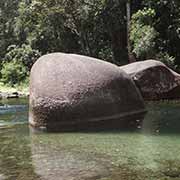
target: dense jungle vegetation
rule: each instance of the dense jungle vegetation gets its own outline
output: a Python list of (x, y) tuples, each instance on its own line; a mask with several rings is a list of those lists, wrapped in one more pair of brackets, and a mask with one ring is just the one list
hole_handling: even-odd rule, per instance
[(163, 62), (175, 70), (179, 72), (180, 62), (180, 0), (0, 0), (0, 79), (1, 83), (13, 85), (24, 83), (28, 83), (28, 78), (31, 67), (38, 57), (45, 54), (55, 52), (64, 52), (81, 54), (99, 58), (119, 65), (126, 64), (132, 61), (138, 61), (153, 58)]

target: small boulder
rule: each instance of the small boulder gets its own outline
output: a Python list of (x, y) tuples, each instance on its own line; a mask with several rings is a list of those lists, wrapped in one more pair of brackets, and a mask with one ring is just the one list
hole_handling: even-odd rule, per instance
[(32, 67), (30, 79), (30, 111), (29, 122), (32, 126), (51, 131), (72, 131), (88, 129), (89, 130), (118, 127), (118, 126), (122, 127), (129, 122), (143, 117), (145, 113), (144, 103), (140, 93), (135, 84), (128, 75), (117, 66), (97, 59), (79, 55), (58, 53), (54, 53), (48, 55), (42, 56)]
[(171, 99), (173, 99), (180, 98), (180, 75), (177, 73), (168, 68), (166, 65), (159, 61), (153, 60), (147, 60), (145, 61), (137, 62), (122, 66), (119, 68), (123, 70), (130, 75), (135, 82), (137, 86), (140, 90), (144, 99), (149, 100)]
[(18, 92), (0, 92), (0, 99), (8, 99), (19, 98), (19, 96)]
[(19, 98), (19, 96), (18, 92), (11, 92), (13, 93), (8, 93), (6, 97), (8, 99)]

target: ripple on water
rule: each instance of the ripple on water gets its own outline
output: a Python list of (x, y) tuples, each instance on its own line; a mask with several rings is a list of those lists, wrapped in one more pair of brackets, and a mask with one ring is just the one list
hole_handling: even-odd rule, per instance
[[(142, 124), (142, 129), (137, 132), (120, 132), (116, 131), (112, 132), (90, 133), (59, 133), (55, 134), (51, 133), (37, 134), (29, 133), (29, 129), (27, 124), (17, 124), (23, 122), (27, 123), (27, 111), (0, 114), (0, 180), (8, 179), (17, 180), (71, 180), (180, 180), (180, 134), (178, 128), (180, 129), (179, 122), (180, 118), (179, 103), (175, 104), (170, 104), (160, 103), (148, 105), (149, 112)], [(1, 129), (1, 125), (5, 127), (6, 123), (12, 127)]]
[(0, 106), (0, 129), (3, 129), (13, 127), (14, 125), (27, 123), (27, 117), (28, 111), (27, 113), (28, 106), (26, 105), (9, 105), (8, 104)]

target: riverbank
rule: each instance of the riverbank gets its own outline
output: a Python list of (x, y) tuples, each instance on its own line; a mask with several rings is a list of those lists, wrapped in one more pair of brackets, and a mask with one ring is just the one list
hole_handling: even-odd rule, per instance
[(0, 99), (18, 98), (21, 97), (28, 97), (29, 95), (29, 86), (26, 84), (21, 85), (12, 87), (8, 85), (4, 85), (4, 84), (0, 82)]

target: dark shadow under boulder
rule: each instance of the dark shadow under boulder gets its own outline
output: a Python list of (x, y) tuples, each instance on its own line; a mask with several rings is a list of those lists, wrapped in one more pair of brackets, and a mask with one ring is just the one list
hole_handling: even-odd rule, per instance
[(135, 84), (128, 75), (117, 66), (97, 59), (84, 56), (70, 54), (56, 53), (43, 56), (32, 66), (30, 81), (30, 107), (29, 122), (32, 126), (51, 131), (64, 131), (89, 130), (124, 127), (131, 121), (135, 123), (139, 119), (143, 118), (145, 111), (144, 103), (141, 95)]
[(137, 62), (124, 66), (123, 66), (119, 68), (125, 71), (125, 72), (131, 76), (140, 90), (144, 99), (149, 100), (173, 99), (175, 99), (180, 98), (180, 75), (170, 69), (165, 65), (161, 62), (154, 60), (145, 60), (147, 61)]

